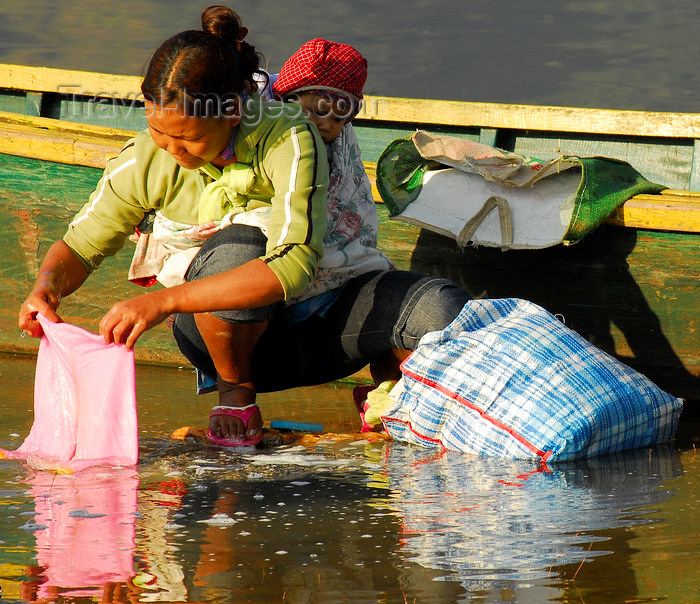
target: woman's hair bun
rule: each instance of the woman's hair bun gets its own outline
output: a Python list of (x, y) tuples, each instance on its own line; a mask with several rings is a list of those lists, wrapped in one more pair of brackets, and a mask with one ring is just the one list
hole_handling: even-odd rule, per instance
[(202, 30), (206, 32), (222, 38), (233, 44), (242, 40), (247, 32), (247, 28), (242, 27), (241, 20), (238, 14), (230, 8), (219, 5), (213, 5), (204, 10), (201, 17)]
[(259, 70), (261, 57), (252, 46), (243, 40), (249, 30), (242, 26), (239, 15), (227, 7), (216, 5), (205, 9), (201, 17), (203, 30), (188, 30), (175, 35), (164, 42), (153, 54), (141, 87), (144, 97), (156, 104), (182, 103), (194, 111), (200, 111), (199, 106), (205, 107), (208, 113), (209, 102), (213, 102), (216, 107), (215, 115), (219, 115), (222, 103), (248, 91), (256, 91), (255, 75)]

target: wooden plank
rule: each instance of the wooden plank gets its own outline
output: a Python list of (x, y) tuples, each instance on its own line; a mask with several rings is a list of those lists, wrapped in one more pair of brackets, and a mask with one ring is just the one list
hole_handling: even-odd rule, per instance
[(664, 195), (677, 196), (695, 198), (700, 198), (700, 191), (696, 190), (692, 190), (688, 191), (684, 190), (680, 190), (666, 189), (660, 194)]
[(376, 163), (370, 162), (364, 162), (365, 170), (371, 183), (373, 196), (376, 203), (383, 203), (383, 200), (382, 200), (376, 185)]
[(396, 98), (367, 96), (358, 119), (390, 121), (424, 124), (445, 124), (486, 128), (589, 133), (599, 135), (625, 135), (681, 138), (692, 139), (700, 138), (700, 113), (647, 112), (641, 111), (544, 106)]
[(0, 90), (0, 110), (22, 115), (27, 112), (26, 101), (26, 94), (21, 91), (14, 91)]
[[(125, 142), (135, 132), (98, 126), (61, 121), (48, 118), (21, 116), (0, 111), (0, 153), (77, 165), (104, 168), (108, 159), (117, 155)], [(629, 201), (608, 218), (607, 223), (620, 226), (660, 230), (671, 230), (687, 232), (700, 232), (700, 192), (691, 194), (677, 190), (672, 193), (668, 192), (662, 196), (639, 196)], [(365, 162), (375, 200), (382, 202), (376, 186), (376, 163)]]
[(123, 146), (123, 141), (107, 139), (103, 137), (84, 135), (79, 136), (74, 133), (0, 122), (0, 153), (76, 165), (104, 168), (108, 159), (117, 155)]
[(673, 231), (693, 233), (700, 233), (700, 197), (696, 195), (671, 194), (661, 195), (649, 195), (643, 194), (629, 200), (611, 214), (605, 222), (609, 224), (653, 230)]
[[(111, 140), (95, 136), (77, 136), (71, 132), (46, 130), (39, 128), (30, 129), (0, 122), (0, 153), (63, 163), (100, 168), (104, 168), (108, 159), (117, 155), (123, 146), (123, 140)], [(605, 222), (619, 226), (663, 230), (674, 230), (688, 232), (700, 232), (700, 197), (679, 195), (674, 199), (655, 199), (663, 196), (640, 196), (629, 201), (611, 215)], [(381, 204), (381, 198), (376, 186), (376, 164), (367, 162), (366, 166), (372, 187), (372, 192), (375, 200)]]
[[(367, 96), (357, 120), (404, 122), (414, 124), (442, 124), (467, 127), (588, 133), (596, 135), (624, 135), (700, 139), (700, 113), (653, 112), (607, 109), (582, 108), (420, 99), (395, 98), (378, 96)], [(141, 77), (17, 65), (0, 64), (0, 88), (4, 88), (37, 92), (56, 92), (105, 98), (114, 97), (131, 100), (140, 98)]]
[(25, 114), (29, 116), (38, 116), (40, 115), (43, 97), (43, 94), (39, 93), (27, 93), (25, 100)]
[(497, 147), (497, 142), (498, 130), (493, 128), (481, 128), (479, 134), (479, 142), (488, 146)]
[(140, 89), (142, 78), (137, 76), (129, 76), (98, 73), (93, 72), (7, 64), (0, 64), (0, 88), (5, 88), (41, 92), (55, 92), (80, 95), (104, 97), (116, 97), (126, 99), (132, 99), (141, 97)]
[(51, 118), (37, 117), (25, 115), (20, 115), (10, 112), (0, 111), (0, 124), (8, 124), (20, 127), (25, 127), (67, 133), (71, 133), (77, 136), (85, 136), (103, 138), (106, 140), (114, 140), (125, 141), (134, 136), (136, 131), (107, 127), (96, 125), (58, 120)]
[(693, 161), (690, 169), (689, 184), (688, 188), (691, 190), (700, 190), (700, 140), (694, 140), (694, 146)]

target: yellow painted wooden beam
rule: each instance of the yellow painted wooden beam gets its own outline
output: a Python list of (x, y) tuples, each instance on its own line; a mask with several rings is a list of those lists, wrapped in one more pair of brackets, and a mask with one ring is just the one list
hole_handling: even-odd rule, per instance
[(369, 178), (372, 188), (372, 193), (375, 201), (379, 203), (382, 202), (381, 197), (377, 188), (376, 183), (376, 163), (372, 162), (363, 162), (364, 164), (365, 170)]
[(41, 129), (46, 131), (72, 133), (77, 136), (88, 136), (113, 140), (125, 141), (134, 136), (136, 131), (101, 126), (40, 117), (28, 116), (10, 112), (0, 111), (0, 124), (7, 124), (21, 127)]
[[(118, 155), (125, 141), (135, 133), (129, 131), (60, 121), (47, 118), (28, 117), (0, 112), (0, 153), (63, 163), (88, 166), (103, 169), (108, 159)], [(607, 219), (607, 223), (626, 227), (689, 232), (700, 232), (700, 192), (676, 191), (668, 190), (659, 195), (640, 195), (630, 200), (617, 210)], [(370, 180), (375, 201), (382, 202), (376, 186), (376, 163), (364, 162)]]
[(439, 124), (468, 127), (564, 132), (615, 135), (625, 135), (686, 138), (691, 139), (700, 138), (700, 113), (680, 113), (544, 106), (397, 98), (366, 96), (362, 110), (357, 119), (426, 124)]
[[(454, 101), (367, 96), (357, 120), (399, 122), (481, 128), (526, 130), (618, 135), (648, 136), (693, 139), (700, 139), (700, 113), (653, 112), (622, 110)], [(0, 88), (4, 88), (36, 92), (56, 92), (132, 100), (140, 97), (141, 77), (17, 65), (0, 64)]]
[(661, 192), (662, 195), (676, 196), (685, 197), (700, 198), (700, 191), (675, 190), (671, 189), (667, 189)]
[(0, 122), (0, 153), (69, 164), (88, 166), (98, 168), (104, 168), (108, 159), (117, 155), (123, 146), (123, 140), (112, 140), (97, 136), (78, 135), (74, 133), (35, 127), (22, 126), (14, 124)]
[(657, 230), (700, 233), (700, 193), (696, 192), (677, 191), (665, 192), (658, 195), (644, 194), (638, 195), (628, 201), (612, 213), (605, 223), (621, 226)]
[(124, 99), (142, 98), (140, 89), (142, 78), (137, 76), (129, 76), (70, 70), (7, 64), (0, 64), (0, 87), (9, 89), (26, 90), (36, 92), (50, 92), (105, 97), (114, 97)]

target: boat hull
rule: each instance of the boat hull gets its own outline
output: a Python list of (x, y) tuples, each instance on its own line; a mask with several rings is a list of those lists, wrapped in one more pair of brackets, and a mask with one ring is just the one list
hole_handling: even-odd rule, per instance
[[(368, 169), (394, 138), (406, 138), (417, 128), (454, 135), (545, 160), (564, 154), (615, 157), (630, 163), (648, 178), (674, 190), (660, 195), (640, 195), (626, 202), (600, 227), (575, 246), (508, 252), (483, 247), (460, 249), (453, 240), (390, 218), (380, 203), (380, 246), (400, 268), (451, 278), (475, 297), (521, 297), (540, 304), (601, 348), (638, 369), (672, 394), (700, 402), (700, 348), (697, 335), (700, 301), (700, 114), (683, 114), (367, 97), (355, 126)], [(126, 139), (145, 126), (145, 110), (138, 94), (141, 78), (0, 64), (0, 207), (3, 287), (0, 296), (0, 351), (34, 353), (39, 342), (21, 334), (17, 324), (18, 309), (31, 287), (41, 260), (51, 243), (62, 236), (69, 221), (91, 193), (108, 158), (116, 155)], [(92, 331), (114, 301), (145, 291), (125, 280), (132, 252), (130, 245), (104, 263), (79, 291), (61, 303), (62, 318)], [(136, 350), (138, 362), (187, 366), (165, 324), (142, 335)]]
[[(380, 246), (392, 259), (398, 268), (443, 276), (457, 282), (474, 297), (521, 297), (540, 304), (596, 345), (638, 369), (674, 395), (700, 401), (700, 365), (697, 326), (700, 292), (697, 260), (700, 237), (697, 233), (670, 232), (604, 225), (575, 245), (554, 247), (540, 250), (506, 251), (485, 247), (460, 249), (453, 240), (388, 217), (388, 211), (380, 204)], [(62, 236), (72, 215), (81, 207), (102, 173), (97, 169), (0, 154), (0, 219), (6, 227), (1, 231), (3, 288), (0, 294), (0, 352), (36, 353), (38, 340), (22, 336), (17, 324), (18, 309), (31, 287), (40, 262), (51, 243)], [(100, 319), (115, 301), (146, 291), (125, 280), (133, 250), (129, 242), (119, 254), (106, 260), (79, 291), (62, 301), (61, 318), (95, 332)], [(187, 366), (167, 326), (163, 324), (143, 335), (136, 349), (137, 362)]]

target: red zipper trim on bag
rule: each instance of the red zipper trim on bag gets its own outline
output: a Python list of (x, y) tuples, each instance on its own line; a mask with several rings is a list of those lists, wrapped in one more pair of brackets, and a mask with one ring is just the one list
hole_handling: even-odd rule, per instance
[[(457, 402), (478, 413), (481, 417), (495, 426), (509, 434), (516, 440), (543, 460), (544, 462), (551, 456), (552, 452), (548, 451), (545, 452), (541, 450), (523, 436), (507, 425), (493, 417), (464, 398), (441, 385), (427, 378), (414, 373), (402, 366), (402, 370), (405, 375), (425, 385), (430, 387), (447, 396)], [(429, 437), (421, 435), (414, 430), (412, 426), (410, 428), (416, 435), (421, 436), (427, 440), (438, 443), (438, 441)]]

